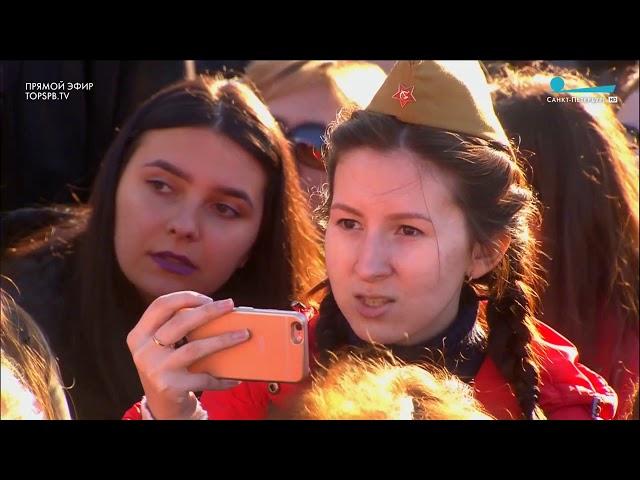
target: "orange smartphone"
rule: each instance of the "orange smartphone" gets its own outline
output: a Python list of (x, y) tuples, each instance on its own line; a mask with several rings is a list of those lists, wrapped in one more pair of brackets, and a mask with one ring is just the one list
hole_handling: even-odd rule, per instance
[(231, 312), (193, 330), (186, 338), (191, 341), (246, 328), (250, 330), (250, 339), (245, 342), (207, 356), (197, 361), (189, 367), (189, 371), (196, 373), (206, 372), (215, 377), (228, 379), (278, 382), (299, 382), (309, 375), (308, 319), (302, 313), (291, 311), (256, 309), (249, 307), (237, 307)]

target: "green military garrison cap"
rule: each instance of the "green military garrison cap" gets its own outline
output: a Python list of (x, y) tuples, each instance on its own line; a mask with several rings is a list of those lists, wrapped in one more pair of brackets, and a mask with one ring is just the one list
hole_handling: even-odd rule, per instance
[(424, 125), (450, 131), (474, 136), (508, 145), (508, 139), (494, 111), (488, 84), (485, 76), (478, 61), (400, 61), (395, 64), (366, 110), (391, 115), (406, 123)]

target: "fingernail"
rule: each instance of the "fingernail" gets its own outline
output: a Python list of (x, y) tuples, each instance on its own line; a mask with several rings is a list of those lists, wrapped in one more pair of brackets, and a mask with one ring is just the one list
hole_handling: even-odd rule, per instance
[(205, 303), (209, 303), (213, 302), (213, 300), (212, 298), (202, 294), (199, 294), (198, 297)]
[(235, 340), (241, 340), (248, 339), (249, 337), (249, 332), (246, 328), (245, 330), (237, 331), (232, 333), (232, 339)]
[(219, 306), (224, 309), (228, 308), (233, 307), (234, 303), (232, 299), (230, 298), (228, 299), (222, 300), (218, 302)]
[(242, 382), (235, 380), (223, 380), (223, 382), (221, 386), (222, 388), (227, 389), (236, 387), (242, 383)]

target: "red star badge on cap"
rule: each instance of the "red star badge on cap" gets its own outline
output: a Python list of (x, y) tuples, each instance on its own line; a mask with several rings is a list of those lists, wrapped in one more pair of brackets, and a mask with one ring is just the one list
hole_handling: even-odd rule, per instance
[(407, 104), (417, 102), (413, 94), (414, 86), (409, 87), (399, 83), (398, 91), (391, 98), (398, 100), (400, 103), (401, 108), (404, 108)]

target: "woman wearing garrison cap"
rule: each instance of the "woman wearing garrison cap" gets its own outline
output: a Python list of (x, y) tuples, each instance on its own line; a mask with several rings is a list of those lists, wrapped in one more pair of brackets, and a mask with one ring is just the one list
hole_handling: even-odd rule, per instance
[[(331, 131), (325, 151), (329, 185), (325, 219), (325, 248), (328, 279), (316, 288), (326, 293), (317, 314), (312, 310), (312, 352), (318, 362), (328, 364), (329, 354), (355, 350), (366, 356), (372, 345), (383, 345), (404, 363), (437, 363), (473, 386), (475, 397), (491, 416), (500, 419), (572, 419), (613, 418), (618, 398), (602, 378), (577, 362), (577, 351), (566, 339), (537, 320), (534, 292), (538, 279), (531, 226), (538, 218), (538, 211), (515, 154), (495, 114), (486, 80), (477, 61), (402, 61), (397, 63), (367, 108), (346, 114)], [(125, 418), (266, 418), (271, 405), (282, 405), (303, 386), (291, 384), (269, 389), (267, 383), (247, 382), (227, 391), (205, 391), (197, 403), (185, 388), (162, 389), (162, 382), (148, 385), (147, 398), (126, 413)], [(142, 331), (154, 322), (140, 322), (131, 336), (157, 333), (167, 345), (185, 336), (189, 327), (172, 322), (160, 326), (159, 333)], [(171, 378), (172, 385), (194, 384), (190, 373), (138, 362), (140, 375), (153, 371), (157, 379)]]

